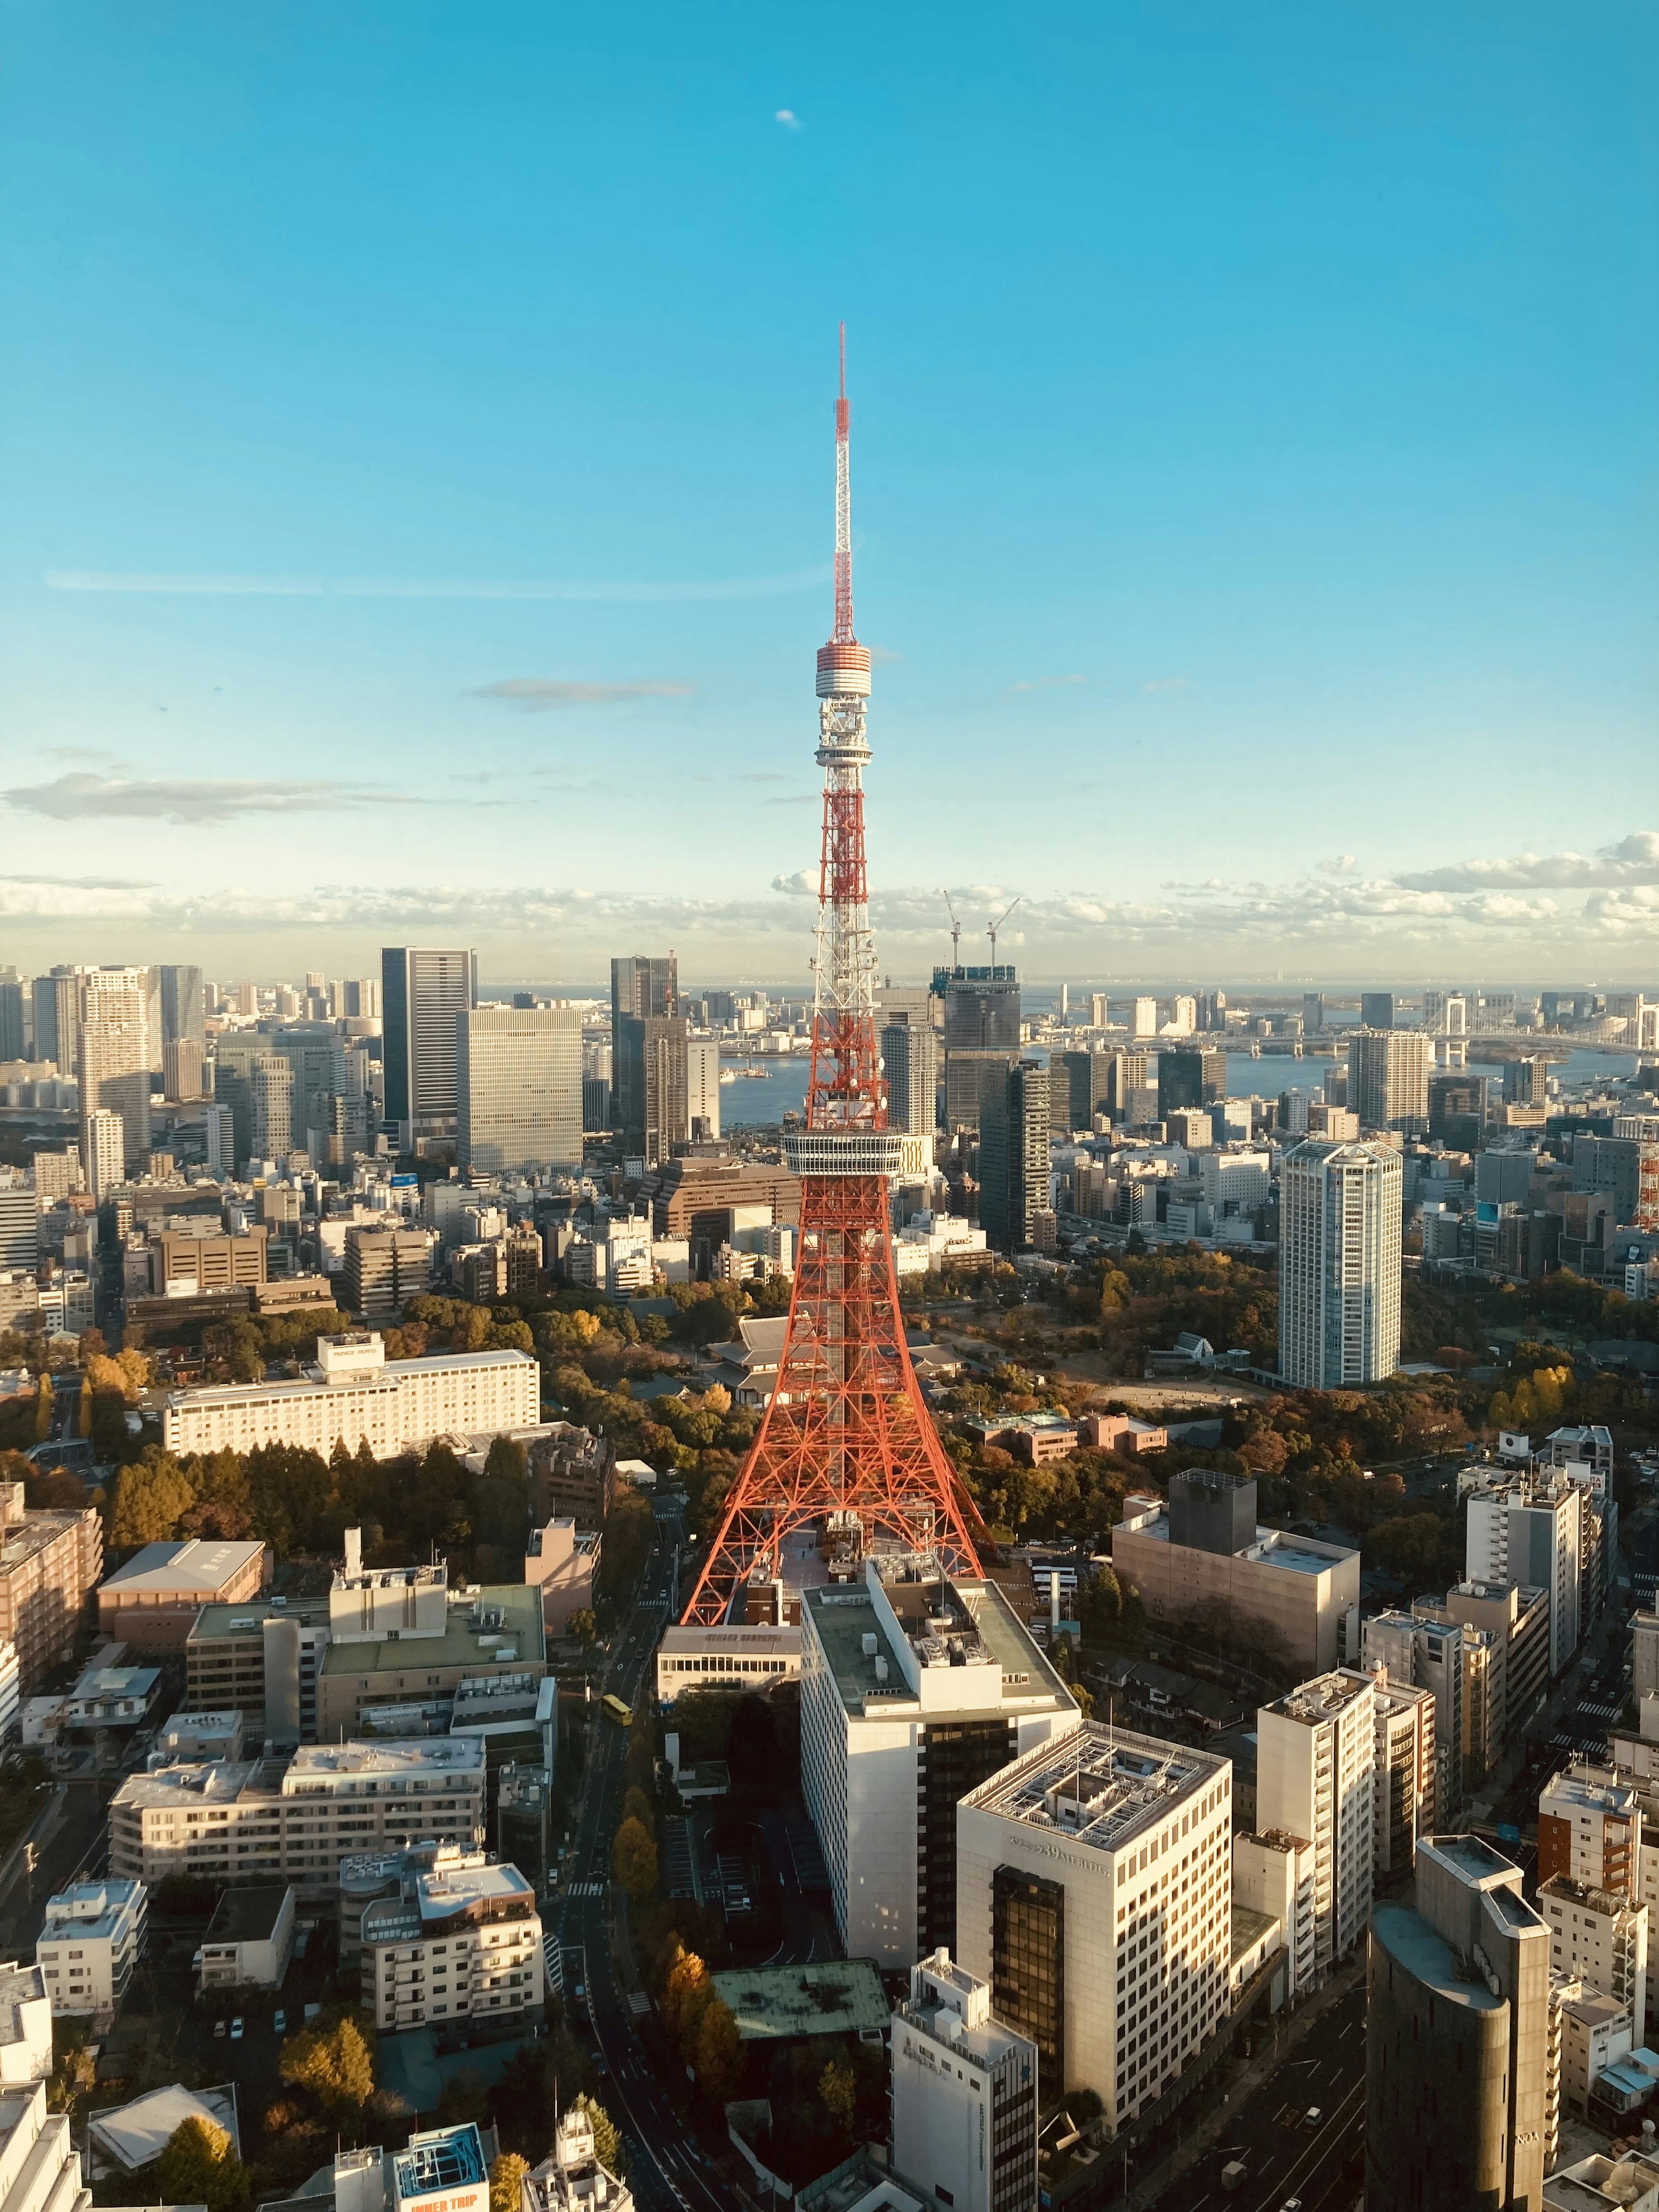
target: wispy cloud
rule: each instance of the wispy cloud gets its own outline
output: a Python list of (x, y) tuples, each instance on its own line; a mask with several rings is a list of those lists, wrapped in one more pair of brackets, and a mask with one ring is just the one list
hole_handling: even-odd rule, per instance
[(285, 781), (201, 778), (139, 779), (71, 772), (46, 783), (0, 789), (0, 800), (15, 810), (64, 822), (103, 818), (152, 819), (192, 826), (222, 823), (240, 817), (339, 811), (399, 800), (377, 787), (325, 780)]
[(563, 601), (596, 603), (654, 603), (734, 600), (785, 594), (822, 585), (833, 573), (827, 566), (769, 577), (699, 581), (649, 582), (500, 580), (292, 577), (244, 574), (50, 570), (45, 574), (46, 587), (58, 592), (195, 597), (206, 596), (417, 599)]
[(471, 696), (502, 702), (525, 713), (550, 712), (582, 705), (601, 705), (636, 699), (687, 696), (693, 688), (687, 683), (668, 680), (640, 680), (611, 683), (533, 678), (514, 678), (496, 681), (477, 688)]
[(767, 798), (763, 804), (769, 807), (814, 806), (818, 801), (819, 794), (808, 793), (787, 795), (776, 795)]
[(1149, 695), (1179, 692), (1189, 688), (1189, 679), (1181, 677), (1170, 677), (1146, 680), (1140, 687), (1142, 693)]
[(787, 130), (795, 131), (803, 128), (800, 118), (789, 108), (781, 108), (775, 112), (775, 120)]
[(1080, 672), (1047, 676), (1037, 678), (1017, 681), (1008, 687), (1009, 696), (1060, 688), (1085, 685), (1088, 679)]
[(1317, 864), (1321, 873), (1339, 878), (1351, 875), (1356, 871), (1358, 864), (1355, 855), (1341, 854), (1327, 858)]

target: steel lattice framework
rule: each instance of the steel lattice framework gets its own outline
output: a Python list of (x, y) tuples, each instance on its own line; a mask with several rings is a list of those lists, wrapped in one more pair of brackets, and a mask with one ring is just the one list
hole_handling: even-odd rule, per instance
[(939, 1555), (951, 1571), (976, 1574), (982, 1522), (943, 1449), (919, 1393), (901, 1319), (890, 1229), (889, 1180), (904, 1164), (905, 1139), (890, 1129), (877, 1036), (874, 952), (868, 918), (861, 772), (871, 757), (865, 726), (872, 656), (855, 639), (852, 601), (848, 406), (845, 394), (844, 330), (836, 422), (836, 618), (833, 637), (817, 656), (821, 736), (816, 758), (825, 771), (820, 890), (816, 938), (812, 1051), (803, 1133), (785, 1136), (785, 1160), (803, 1180), (799, 1243), (793, 1297), (775, 1388), (754, 1445), (733, 1486), (684, 1619), (688, 1624), (720, 1622), (757, 1563), (780, 1565), (789, 1534), (829, 1516), (855, 1516), (865, 1543), (879, 1533)]

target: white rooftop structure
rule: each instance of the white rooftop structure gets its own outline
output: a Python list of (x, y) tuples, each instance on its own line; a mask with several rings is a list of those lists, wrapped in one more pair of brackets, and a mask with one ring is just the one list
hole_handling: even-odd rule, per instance
[(193, 2093), (177, 2083), (154, 2091), (122, 2107), (94, 2112), (88, 2120), (88, 2139), (96, 2177), (98, 2171), (136, 2173), (154, 2162), (177, 2129), (188, 2118), (200, 2118), (225, 2130), (239, 2155), (240, 2147), (234, 2085), (226, 2084)]

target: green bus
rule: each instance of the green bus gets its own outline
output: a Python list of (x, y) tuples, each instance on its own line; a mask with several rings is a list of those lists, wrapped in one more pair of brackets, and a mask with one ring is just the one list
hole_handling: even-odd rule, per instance
[(634, 1717), (633, 1711), (621, 1698), (613, 1693), (608, 1693), (602, 1698), (602, 1709), (606, 1717), (624, 1728), (631, 1726)]

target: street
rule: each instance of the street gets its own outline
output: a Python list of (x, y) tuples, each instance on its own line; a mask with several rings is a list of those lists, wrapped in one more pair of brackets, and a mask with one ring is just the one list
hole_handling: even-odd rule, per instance
[[(1274, 2212), (1292, 2201), (1304, 2212), (1351, 2212), (1363, 2185), (1365, 2082), (1364, 1993), (1363, 1983), (1334, 2003), (1310, 2035), (1304, 2055), (1285, 2061), (1230, 2118), (1217, 2144), (1156, 2196), (1142, 2198), (1131, 2189), (1136, 2212), (1220, 2212), (1224, 2205), (1242, 2212)], [(1223, 2189), (1221, 2172), (1234, 2160), (1244, 2166), (1245, 2179), (1230, 2193)], [(1317, 2124), (1309, 2124), (1307, 2115), (1314, 2106), (1320, 2112)]]

